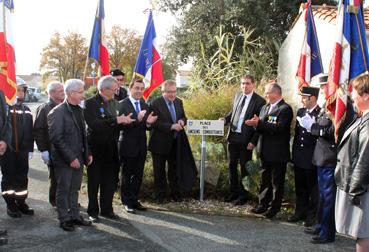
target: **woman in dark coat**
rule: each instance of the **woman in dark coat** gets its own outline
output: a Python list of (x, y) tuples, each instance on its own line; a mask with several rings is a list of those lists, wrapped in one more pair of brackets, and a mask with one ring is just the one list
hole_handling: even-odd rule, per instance
[(335, 171), (335, 180), (337, 185), (336, 206), (335, 210), (336, 226), (337, 232), (357, 238), (356, 247), (356, 251), (369, 251), (369, 194), (368, 190), (369, 182), (369, 75), (366, 74), (359, 77), (352, 82), (353, 87), (352, 98), (360, 116), (351, 125), (346, 131), (338, 147), (338, 156), (337, 165)]

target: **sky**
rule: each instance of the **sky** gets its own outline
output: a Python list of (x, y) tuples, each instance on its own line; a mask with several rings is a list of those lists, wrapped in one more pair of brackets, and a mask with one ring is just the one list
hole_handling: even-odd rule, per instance
[[(18, 75), (24, 75), (39, 72), (39, 65), (41, 56), (42, 48), (48, 44), (52, 35), (56, 32), (66, 35), (69, 32), (76, 32), (81, 34), (86, 38), (89, 43), (91, 37), (98, 0), (14, 0), (15, 10), (14, 9), (13, 27), (16, 58), (16, 67)], [(105, 0), (105, 25), (106, 33), (109, 33), (113, 25), (119, 25), (124, 28), (128, 28), (136, 30), (140, 36), (144, 34), (147, 21), (149, 15), (143, 11), (151, 7), (150, 0)], [(154, 12), (154, 20), (159, 46), (165, 42), (165, 38), (168, 34), (171, 26), (175, 23), (175, 18), (168, 13)]]

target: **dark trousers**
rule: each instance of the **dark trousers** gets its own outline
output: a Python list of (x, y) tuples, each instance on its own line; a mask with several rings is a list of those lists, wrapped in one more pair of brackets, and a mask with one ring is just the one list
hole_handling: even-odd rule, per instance
[(261, 180), (259, 192), (259, 204), (267, 208), (270, 206), (270, 209), (274, 211), (278, 211), (280, 210), (284, 192), (284, 187), (286, 167), (286, 163), (280, 163), (268, 162), (262, 161), (261, 172)]
[(307, 219), (311, 220), (315, 218), (317, 210), (318, 198), (317, 174), (316, 166), (312, 169), (304, 169), (294, 166), (295, 182), (296, 203), (295, 214), (300, 215), (305, 215)]
[(48, 165), (49, 175), (49, 179), (50, 183), (49, 188), (49, 203), (54, 206), (56, 205), (56, 195), (57, 181), (55, 173), (55, 168), (50, 159), (50, 164)]
[(320, 232), (319, 234), (321, 237), (329, 239), (335, 239), (335, 232), (336, 234), (335, 225), (335, 205), (336, 191), (336, 187), (334, 179), (334, 175), (335, 167), (321, 166), (317, 167), (318, 178), (319, 196), (319, 200), (317, 216), (317, 225), (314, 227)]
[(154, 178), (154, 184), (155, 190), (157, 197), (164, 197), (166, 193), (167, 183), (167, 178), (166, 174), (165, 167), (166, 162), (168, 162), (168, 176), (169, 186), (172, 194), (178, 194), (179, 192), (178, 182), (176, 168), (176, 141), (173, 141), (171, 152), (167, 155), (160, 155), (152, 153), (153, 162)]
[[(109, 160), (94, 159), (91, 165), (87, 168), (88, 182), (88, 196), (89, 200), (88, 205), (88, 209), (87, 211), (90, 216), (98, 216), (99, 212), (102, 214), (108, 214), (113, 212), (112, 202), (115, 191), (116, 191), (119, 178), (119, 162), (117, 161), (113, 162)], [(100, 188), (100, 205), (99, 207), (98, 194)]]
[(78, 196), (82, 181), (83, 169), (83, 165), (81, 168), (75, 169), (65, 164), (59, 164), (55, 163), (55, 173), (57, 181), (56, 201), (56, 205), (58, 214), (58, 218), (61, 223), (67, 221), (80, 218), (78, 204)]
[(138, 203), (138, 198), (143, 176), (145, 162), (147, 151), (140, 151), (136, 157), (122, 157), (123, 162), (122, 169), (122, 176), (121, 197), (122, 203), (132, 208)]
[(28, 156), (28, 152), (20, 151), (22, 152), (13, 152), (8, 149), (2, 157), (1, 156), (0, 162), (2, 174), (2, 179), (1, 184), (2, 194), (4, 199), (7, 204), (7, 207), (13, 211), (16, 211), (20, 205), (24, 204), (25, 201), (28, 195), (28, 173), (29, 169)]
[[(230, 193), (243, 198), (247, 198), (247, 193), (243, 186), (242, 181), (243, 177), (248, 176), (246, 165), (247, 161), (251, 160), (252, 152), (247, 150), (247, 144), (237, 143), (228, 143), (229, 159), (229, 175)], [(241, 178), (238, 177), (238, 172), (237, 167), (240, 163), (240, 168)]]

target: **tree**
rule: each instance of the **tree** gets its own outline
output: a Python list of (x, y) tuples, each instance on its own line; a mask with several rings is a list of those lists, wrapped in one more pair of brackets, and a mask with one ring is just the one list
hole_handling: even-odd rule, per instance
[(111, 68), (117, 68), (122, 69), (126, 74), (127, 78), (132, 75), (136, 63), (136, 59), (139, 51), (142, 38), (138, 35), (136, 31), (130, 29), (122, 28), (118, 25), (114, 25), (108, 37), (108, 42), (107, 44), (110, 56), (110, 64)]
[[(159, 5), (162, 10), (171, 12), (178, 17), (177, 25), (172, 28), (167, 47), (168, 55), (174, 58), (173, 61), (186, 61), (189, 57), (200, 58), (200, 42), (206, 45), (207, 49), (206, 54), (211, 57), (217, 49), (216, 45), (212, 40), (213, 36), (217, 33), (219, 26), (222, 25), (226, 33), (236, 34), (240, 26), (248, 27), (254, 30), (253, 37), (276, 42), (278, 44), (282, 42), (296, 17), (301, 3), (306, 1), (300, 0), (180, 0), (159, 0)], [(329, 5), (335, 5), (337, 1), (331, 0), (315, 0), (312, 4), (320, 4), (325, 3)], [(242, 51), (242, 43), (236, 41), (235, 46), (235, 51)]]
[(51, 76), (57, 76), (62, 82), (70, 78), (80, 78), (82, 77), (85, 65), (87, 52), (86, 39), (79, 34), (74, 32), (69, 32), (66, 36), (62, 37), (59, 33), (55, 33), (51, 38), (49, 44), (43, 48), (40, 66), (41, 71), (44, 72), (44, 78)]

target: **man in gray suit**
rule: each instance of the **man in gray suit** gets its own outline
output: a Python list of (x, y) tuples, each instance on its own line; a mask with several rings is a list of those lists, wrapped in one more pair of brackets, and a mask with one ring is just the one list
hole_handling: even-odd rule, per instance
[(51, 145), (51, 156), (55, 166), (55, 172), (57, 180), (56, 205), (61, 228), (66, 231), (74, 231), (74, 225), (90, 226), (91, 222), (83, 219), (79, 214), (78, 201), (78, 195), (82, 180), (83, 170), (83, 165), (90, 165), (92, 161), (92, 157), (89, 153), (87, 142), (85, 122), (82, 109), (80, 105), (84, 98), (84, 84), (81, 80), (75, 79), (66, 80), (65, 87), (66, 101), (52, 109), (48, 115), (48, 122)]
[[(244, 188), (242, 184), (242, 178), (248, 175), (246, 168), (246, 164), (252, 157), (252, 151), (258, 140), (258, 136), (254, 127), (247, 126), (244, 121), (250, 119), (255, 115), (259, 115), (262, 106), (266, 103), (264, 99), (254, 92), (255, 88), (255, 84), (254, 77), (250, 75), (246, 75), (241, 78), (241, 92), (237, 92), (235, 96), (232, 109), (224, 119), (226, 125), (230, 125), (227, 138), (228, 142), (229, 160), (229, 172), (230, 194), (225, 200), (227, 202), (233, 202), (234, 205), (244, 205), (248, 199), (247, 191)], [(237, 169), (238, 163), (240, 163), (241, 179), (238, 179), (238, 173)]]

